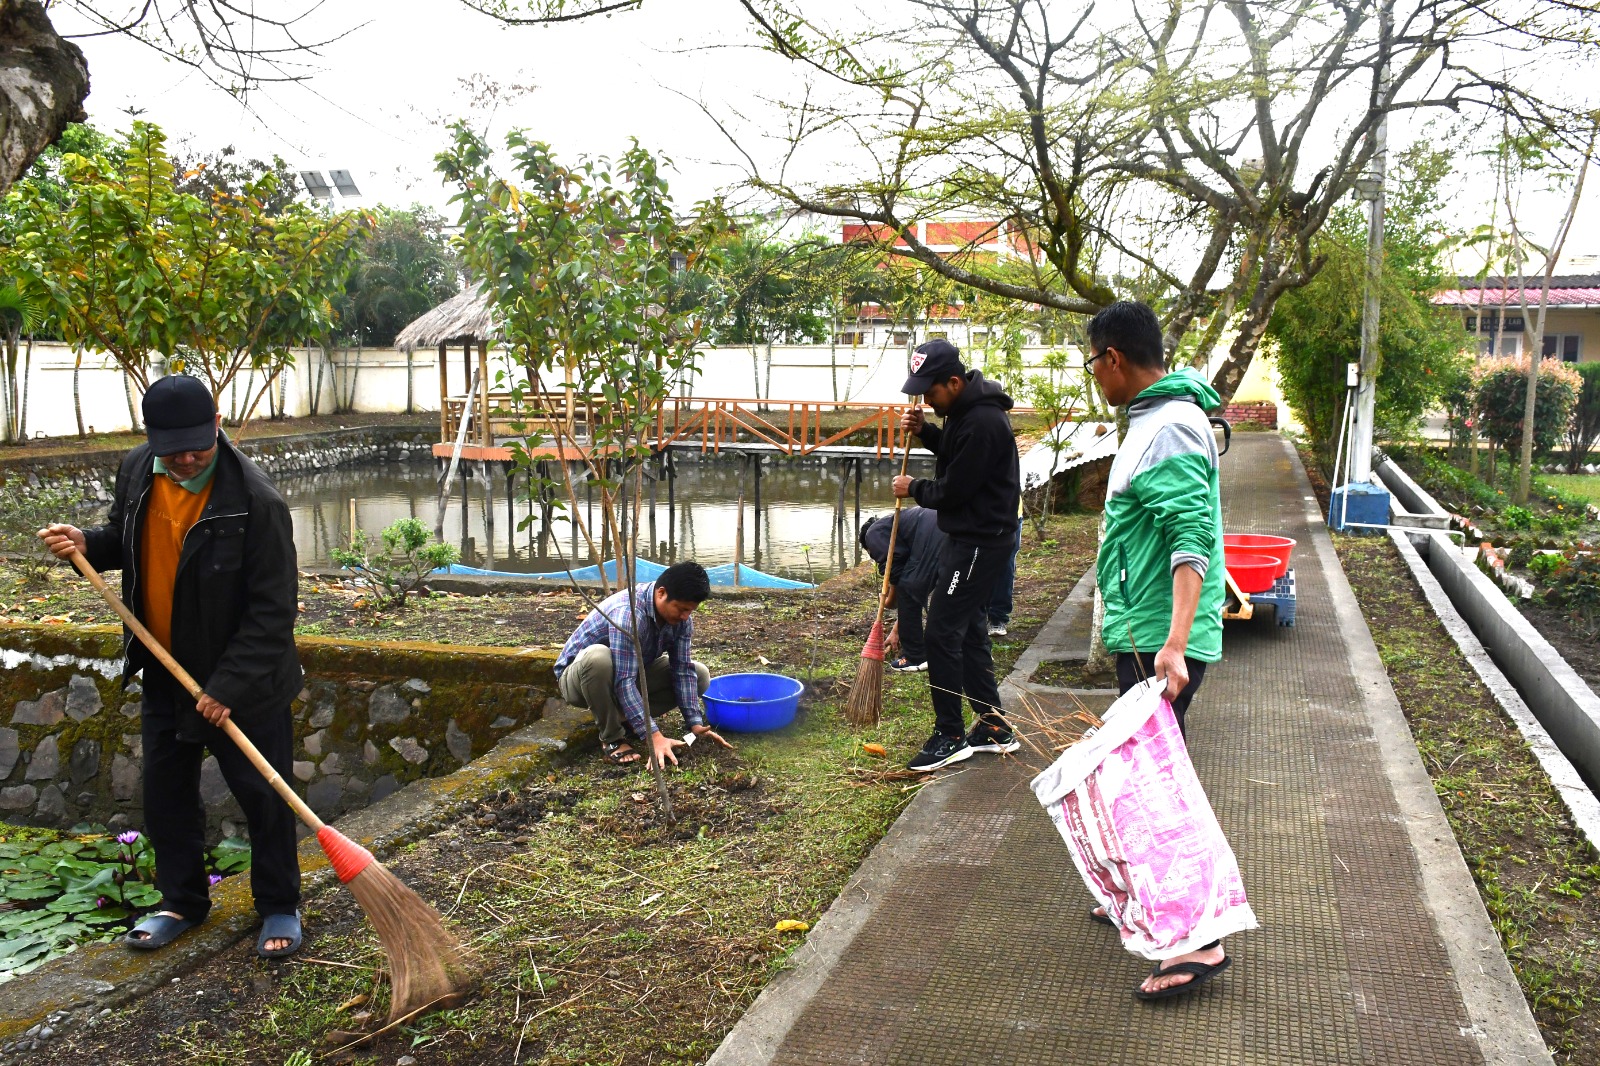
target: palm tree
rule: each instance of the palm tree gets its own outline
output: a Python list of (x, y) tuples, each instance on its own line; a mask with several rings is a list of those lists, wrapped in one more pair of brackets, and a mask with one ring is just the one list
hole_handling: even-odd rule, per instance
[[(6, 443), (20, 443), (24, 439), (27, 363), (23, 366), (20, 381), (18, 370), (20, 341), (24, 333), (31, 333), (43, 316), (41, 305), (32, 295), (23, 291), (12, 281), (0, 286), (0, 338), (4, 345), (4, 365), (0, 374), (0, 430)], [(31, 339), (30, 335), (27, 364), (31, 364)]]

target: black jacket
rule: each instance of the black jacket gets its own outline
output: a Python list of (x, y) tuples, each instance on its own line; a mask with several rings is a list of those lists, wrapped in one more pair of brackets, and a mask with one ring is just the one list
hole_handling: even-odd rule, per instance
[[(921, 507), (904, 507), (901, 512), (897, 531), (892, 528), (892, 516), (886, 515), (875, 519), (867, 529), (863, 537), (864, 546), (875, 562), (887, 555), (891, 530), (895, 535), (894, 558), (890, 578), (890, 584), (916, 592), (928, 592), (932, 587), (936, 576), (939, 554), (948, 537), (937, 527), (937, 512)], [(882, 563), (878, 562), (878, 569), (882, 573)]]
[(923, 446), (937, 455), (934, 479), (914, 479), (910, 493), (919, 505), (938, 512), (938, 527), (952, 539), (971, 545), (1006, 546), (1013, 543), (1018, 531), (1020, 490), (1019, 461), (1015, 438), (1007, 413), (1014, 403), (996, 383), (986, 381), (977, 369), (967, 372), (965, 388), (940, 427), (925, 423), (920, 436)]
[[(206, 692), (241, 719), (287, 708), (302, 686), (302, 673), (292, 635), (298, 611), (298, 571), (287, 505), (259, 468), (219, 434), (219, 452), (208, 503), (184, 540), (173, 591), (172, 654)], [(122, 598), (137, 615), (143, 615), (139, 568), (140, 534), (154, 475), (149, 444), (134, 448), (123, 460), (117, 476), (113, 502), (104, 525), (85, 530), (87, 560), (99, 570), (122, 569)], [(139, 670), (165, 670), (136, 637), (124, 632), (125, 681)], [(200, 719), (190, 704), (180, 713), (179, 732), (186, 740), (195, 737)]]

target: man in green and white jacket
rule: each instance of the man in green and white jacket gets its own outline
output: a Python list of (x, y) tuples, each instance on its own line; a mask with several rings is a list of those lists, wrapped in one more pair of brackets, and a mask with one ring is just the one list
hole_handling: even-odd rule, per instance
[[(1179, 727), (1209, 665), (1221, 659), (1224, 572), (1218, 453), (1206, 410), (1219, 404), (1219, 395), (1191, 368), (1167, 373), (1160, 325), (1153, 311), (1144, 304), (1122, 300), (1101, 310), (1087, 325), (1090, 354), (1087, 364), (1110, 405), (1127, 408), (1128, 426), (1110, 473), (1096, 573), (1103, 604), (1102, 640), (1115, 657), (1120, 688), (1124, 693), (1144, 677), (1163, 678)], [(1218, 941), (1199, 950), (1162, 962), (1135, 993), (1144, 1000), (1186, 993), (1220, 973), (1230, 962)], [(1107, 920), (1097, 907), (1096, 920)]]

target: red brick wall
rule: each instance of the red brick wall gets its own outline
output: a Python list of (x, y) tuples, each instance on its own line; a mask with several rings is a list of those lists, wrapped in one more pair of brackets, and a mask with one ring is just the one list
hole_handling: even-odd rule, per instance
[(1263, 402), (1261, 403), (1231, 403), (1224, 406), (1220, 416), (1232, 424), (1237, 425), (1243, 422), (1253, 422), (1276, 430), (1278, 424), (1277, 409), (1275, 404)]

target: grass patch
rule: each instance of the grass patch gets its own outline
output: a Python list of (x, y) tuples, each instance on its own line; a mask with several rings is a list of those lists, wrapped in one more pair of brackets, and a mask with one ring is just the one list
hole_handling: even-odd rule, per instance
[(1541, 480), (1563, 493), (1582, 498), (1595, 505), (1600, 506), (1600, 475), (1582, 475), (1546, 474), (1541, 476)]
[[(561, 771), (505, 792), (385, 863), (446, 913), (471, 941), (484, 973), (479, 994), (463, 1006), (407, 1026), (380, 1046), (344, 1058), (356, 1064), (391, 1063), (408, 1052), (424, 1063), (670, 1064), (703, 1062), (804, 937), (773, 928), (784, 919), (815, 923), (919, 786), (901, 770), (932, 727), (925, 675), (891, 675), (886, 682), (883, 722), (870, 733), (848, 729), (841, 711), (875, 607), (875, 574), (859, 567), (811, 594), (712, 600), (696, 614), (696, 650), (718, 672), (764, 667), (803, 678), (815, 671), (796, 724), (779, 733), (735, 738), (735, 753), (697, 744), (669, 777), (679, 821), (665, 825), (658, 816), (650, 776), (582, 755)], [(373, 1029), (387, 1011), (379, 947), (348, 894), (331, 890), (306, 901), (307, 944), (295, 962), (259, 963), (244, 944), (91, 1027), (73, 1027), (34, 1054), (40, 1061), (181, 1064), (283, 1063), (298, 1049), (336, 1049), (342, 1030)], [(1009, 637), (995, 644), (997, 667), (1004, 673), (1094, 558), (1097, 515), (1052, 517), (1043, 541), (1025, 530)], [(496, 597), (462, 600), (476, 610), (451, 617), (497, 616)], [(549, 615), (563, 636), (577, 621), (568, 604)], [(886, 746), (888, 759), (866, 753), (864, 740)]]
[(1503, 946), (1556, 1061), (1574, 1066), (1600, 1063), (1600, 860), (1574, 827), (1561, 800), (1520, 735), (1476, 677), (1433, 612), (1389, 539), (1379, 537), (1335, 537), (1335, 542), (1419, 750)]

